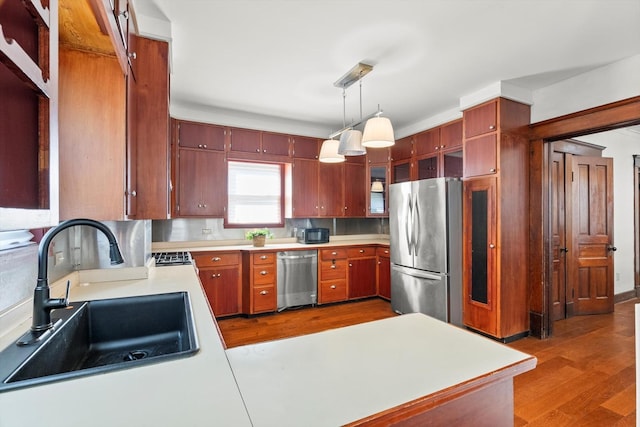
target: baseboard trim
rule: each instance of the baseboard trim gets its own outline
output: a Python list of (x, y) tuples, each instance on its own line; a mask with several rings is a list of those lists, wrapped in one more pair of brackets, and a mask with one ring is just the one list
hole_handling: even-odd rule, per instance
[(633, 299), (638, 297), (638, 291), (640, 288), (635, 288), (632, 290), (628, 291), (617, 294), (614, 295), (614, 304), (617, 303), (623, 302), (628, 300)]

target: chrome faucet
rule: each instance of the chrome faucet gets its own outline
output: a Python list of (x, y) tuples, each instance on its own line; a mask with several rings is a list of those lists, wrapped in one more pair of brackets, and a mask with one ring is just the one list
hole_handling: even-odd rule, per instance
[(33, 319), (31, 329), (32, 335), (41, 333), (52, 328), (51, 311), (54, 309), (66, 308), (68, 304), (69, 284), (67, 284), (67, 293), (65, 298), (50, 298), (50, 288), (48, 282), (48, 254), (50, 243), (55, 236), (62, 231), (73, 226), (82, 225), (94, 227), (104, 233), (109, 241), (110, 247), (110, 257), (112, 265), (119, 264), (124, 262), (114, 235), (108, 227), (98, 221), (80, 218), (68, 220), (61, 223), (56, 227), (49, 230), (44, 236), (39, 245), (38, 256), (38, 277), (36, 286), (34, 291), (33, 308)]

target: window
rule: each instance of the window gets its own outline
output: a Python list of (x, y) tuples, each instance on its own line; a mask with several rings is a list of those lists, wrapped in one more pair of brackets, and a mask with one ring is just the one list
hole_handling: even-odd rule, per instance
[(228, 199), (227, 226), (283, 226), (283, 200), (284, 176), (282, 164), (259, 163), (228, 161)]

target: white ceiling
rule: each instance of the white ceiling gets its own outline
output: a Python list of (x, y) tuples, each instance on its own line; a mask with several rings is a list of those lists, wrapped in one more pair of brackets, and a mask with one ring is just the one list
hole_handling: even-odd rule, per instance
[[(460, 98), (500, 81), (533, 90), (615, 61), (640, 53), (640, 0), (179, 0), (133, 0), (139, 34), (171, 39), (172, 58), (171, 103), (213, 112), (211, 122), (222, 122), (215, 117), (251, 116), (283, 122), (287, 120), (311, 124), (330, 133), (342, 127), (342, 93), (332, 84), (357, 63), (364, 61), (375, 67), (362, 81), (363, 116), (374, 112), (379, 104), (398, 130), (458, 108)], [(360, 118), (358, 84), (347, 89), (346, 121)]]

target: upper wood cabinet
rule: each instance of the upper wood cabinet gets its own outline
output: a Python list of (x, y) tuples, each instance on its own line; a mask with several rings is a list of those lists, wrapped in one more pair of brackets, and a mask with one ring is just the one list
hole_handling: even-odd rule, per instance
[(344, 193), (345, 189), (344, 168), (344, 164), (336, 163), (319, 163), (318, 176), (318, 194), (319, 216), (326, 217), (340, 217), (344, 215)]
[(318, 204), (319, 162), (316, 160), (302, 159), (294, 159), (292, 169), (292, 213), (294, 218), (300, 218), (315, 217), (319, 215)]
[(177, 122), (178, 130), (178, 146), (183, 147), (196, 148), (220, 151), (224, 151), (225, 147), (226, 129), (222, 126), (178, 120)]
[(481, 136), (466, 141), (465, 146), (465, 159), (468, 159), (464, 163), (464, 176), (468, 177), (495, 174), (497, 170), (497, 135), (494, 133)]
[(490, 132), (496, 131), (498, 125), (497, 116), (497, 101), (491, 101), (487, 103), (470, 109), (464, 112), (464, 134), (465, 138), (470, 138)]
[(290, 152), (289, 147), (290, 139), (288, 135), (260, 131), (256, 130), (237, 128), (229, 128), (229, 145), (228, 152), (229, 158), (255, 160), (278, 161), (288, 161)]
[(202, 150), (180, 149), (177, 154), (178, 159), (177, 168), (177, 187), (174, 216), (179, 217), (224, 217), (226, 205), (226, 199), (227, 165), (224, 153), (208, 150)]
[(437, 153), (440, 149), (441, 145), (440, 136), (440, 128), (435, 128), (433, 129), (416, 134), (414, 138), (414, 151), (416, 156), (419, 157), (426, 154), (430, 154)]
[(371, 148), (367, 149), (366, 160), (367, 164), (375, 164), (388, 163), (390, 160), (390, 148)]
[(393, 162), (411, 159), (413, 154), (414, 146), (414, 137), (410, 136), (397, 140), (394, 145), (390, 147), (390, 151), (391, 161)]
[(364, 164), (352, 163), (344, 163), (344, 216), (349, 217), (364, 217), (367, 213), (367, 191), (366, 178), (367, 170)]
[(321, 141), (315, 138), (304, 137), (298, 136), (294, 136), (291, 138), (292, 150), (292, 154), (294, 158), (318, 159)]
[(442, 125), (440, 129), (440, 150), (443, 151), (455, 149), (462, 149), (463, 143), (463, 120), (459, 119), (448, 123), (449, 124)]
[(59, 223), (58, 174), (58, 0), (49, 0), (45, 8), (39, 0), (26, 2), (15, 0), (0, 1), (0, 115), (0, 167), (0, 230), (48, 227)]
[(289, 148), (290, 138), (288, 135), (276, 133), (266, 132), (262, 132), (262, 141), (261, 148), (263, 154), (267, 154), (288, 157), (289, 155)]

